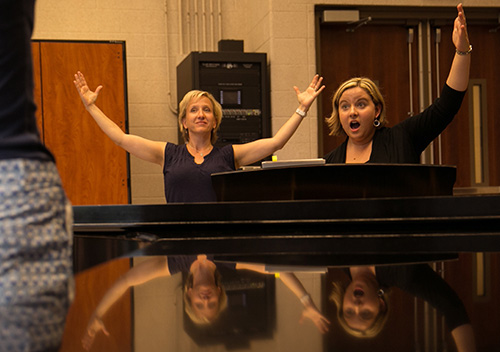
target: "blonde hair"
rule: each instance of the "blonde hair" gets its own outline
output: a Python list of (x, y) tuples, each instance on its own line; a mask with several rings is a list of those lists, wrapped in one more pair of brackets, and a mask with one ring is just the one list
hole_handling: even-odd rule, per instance
[[(204, 325), (212, 323), (214, 321), (211, 321), (205, 317), (199, 317), (194, 311), (192, 306), (192, 302), (188, 292), (189, 288), (193, 288), (193, 275), (190, 271), (184, 283), (183, 289), (183, 293), (184, 307), (185, 312), (192, 321), (196, 324), (200, 325)], [(218, 310), (216, 315), (213, 319), (217, 319), (221, 312), (222, 312), (227, 308), (228, 302), (227, 298), (227, 294), (224, 288), (221, 284), (222, 277), (217, 269), (214, 273), (215, 282), (217, 287), (220, 289), (220, 293), (218, 303)]]
[(339, 283), (333, 281), (333, 290), (328, 299), (333, 302), (337, 309), (336, 316), (341, 327), (349, 334), (358, 338), (372, 338), (378, 335), (384, 327), (388, 319), (389, 314), (389, 309), (387, 297), (384, 296), (388, 293), (381, 296), (381, 297), (385, 304), (385, 307), (382, 306), (373, 324), (366, 330), (359, 330), (351, 328), (346, 321), (344, 317), (343, 306), (343, 301), (345, 293), (345, 287)]
[(179, 104), (179, 108), (178, 121), (180, 131), (183, 137), (185, 142), (189, 142), (189, 131), (183, 127), (183, 122), (186, 117), (188, 107), (192, 100), (197, 100), (203, 97), (207, 98), (211, 101), (213, 109), (213, 113), (216, 121), (216, 125), (211, 134), (211, 143), (215, 144), (217, 137), (217, 132), (220, 126), (222, 119), (222, 107), (210, 93), (205, 91), (195, 90), (191, 90), (185, 94), (183, 98)]
[(330, 131), (329, 135), (333, 135), (338, 136), (345, 135), (345, 133), (340, 122), (339, 115), (339, 102), (342, 95), (348, 89), (359, 87), (365, 90), (371, 98), (376, 107), (380, 107), (380, 112), (378, 119), (381, 123), (380, 127), (383, 127), (387, 123), (385, 111), (385, 101), (378, 87), (371, 79), (364, 77), (356, 77), (348, 80), (341, 84), (333, 96), (332, 101), (332, 111), (331, 116), (325, 119)]

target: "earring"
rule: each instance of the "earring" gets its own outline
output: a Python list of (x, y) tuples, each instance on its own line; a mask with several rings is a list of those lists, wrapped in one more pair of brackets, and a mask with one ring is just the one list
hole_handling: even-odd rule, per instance
[(383, 288), (379, 289), (377, 293), (379, 297), (382, 297), (384, 294), (385, 293), (383, 289), (381, 289)]
[(379, 128), (381, 125), (381, 123), (378, 118), (375, 118), (373, 122), (373, 126), (376, 128)]

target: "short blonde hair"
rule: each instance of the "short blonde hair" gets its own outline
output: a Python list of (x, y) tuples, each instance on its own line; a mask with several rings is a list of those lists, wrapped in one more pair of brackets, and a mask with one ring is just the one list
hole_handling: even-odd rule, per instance
[(179, 104), (179, 108), (178, 121), (180, 131), (183, 137), (185, 142), (189, 142), (189, 131), (183, 127), (183, 122), (186, 117), (188, 107), (192, 100), (197, 100), (203, 97), (207, 98), (211, 101), (213, 109), (213, 113), (216, 120), (216, 125), (211, 134), (211, 143), (215, 144), (217, 137), (217, 132), (220, 126), (222, 119), (222, 107), (210, 93), (205, 91), (195, 90), (191, 90), (185, 94), (182, 100)]
[(371, 79), (364, 77), (356, 77), (348, 80), (341, 84), (333, 96), (332, 101), (332, 111), (331, 116), (325, 119), (330, 131), (329, 135), (340, 136), (345, 134), (345, 133), (340, 122), (339, 113), (339, 102), (342, 95), (348, 89), (359, 87), (365, 90), (371, 98), (376, 107), (380, 107), (380, 113), (378, 119), (381, 123), (380, 127), (384, 126), (387, 122), (385, 111), (385, 101), (378, 87)]
[(328, 299), (333, 302), (337, 309), (337, 319), (341, 327), (349, 334), (358, 338), (372, 338), (378, 335), (382, 330), (386, 324), (389, 314), (389, 306), (388, 304), (387, 293), (381, 297), (384, 303), (385, 307), (379, 311), (379, 313), (374, 322), (368, 329), (363, 331), (351, 328), (346, 321), (344, 317), (343, 304), (345, 293), (345, 287), (341, 283), (333, 282), (333, 290)]
[[(183, 286), (183, 290), (184, 310), (193, 323), (200, 325), (205, 325), (209, 324), (213, 322), (203, 317), (199, 317), (195, 312), (192, 306), (192, 302), (188, 292), (189, 288), (193, 288), (193, 283), (194, 277), (192, 272), (189, 272)], [(221, 285), (222, 279), (220, 272), (216, 269), (214, 273), (214, 277), (216, 286), (220, 289), (220, 293), (218, 301), (218, 308), (217, 313), (214, 319), (217, 319), (221, 313), (226, 309), (228, 305), (228, 301), (227, 294), (225, 288)]]

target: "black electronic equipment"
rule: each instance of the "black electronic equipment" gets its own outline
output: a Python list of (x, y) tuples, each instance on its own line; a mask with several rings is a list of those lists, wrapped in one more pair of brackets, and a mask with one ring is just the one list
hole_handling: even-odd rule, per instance
[[(210, 92), (221, 105), (223, 112), (222, 122), (218, 132), (217, 146), (245, 143), (258, 139), (271, 136), (269, 83), (267, 67), (267, 55), (263, 53), (249, 53), (233, 51), (226, 51), (222, 52), (191, 52), (177, 67), (177, 94), (179, 103), (188, 91), (196, 89)], [(185, 142), (179, 132), (179, 143)]]

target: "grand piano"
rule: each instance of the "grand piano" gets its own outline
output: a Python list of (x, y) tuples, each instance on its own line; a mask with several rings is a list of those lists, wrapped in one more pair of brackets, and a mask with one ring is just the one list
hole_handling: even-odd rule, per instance
[[(205, 252), (225, 256), (244, 255), (251, 259), (281, 262), (285, 258), (289, 263), (298, 264), (307, 257), (307, 262), (322, 265), (335, 265), (347, 261), (351, 264), (385, 261), (403, 261), (425, 256), (442, 255), (449, 253), (500, 251), (500, 195), (452, 195), (457, 170), (451, 166), (362, 164), (364, 165), (331, 165), (290, 167), (232, 172), (212, 175), (213, 184), (220, 201), (211, 203), (183, 204), (74, 206), (75, 218), (74, 230), (78, 246), (93, 247), (94, 259), (77, 260), (78, 267), (87, 267), (100, 261), (129, 253), (160, 254), (185, 254)], [(105, 249), (101, 257), (96, 248)]]
[(500, 338), (485, 332), (499, 327), (496, 281), (498, 270), (490, 272), (500, 251), (500, 194), (454, 194), (456, 168), (448, 166), (408, 165), (374, 165), (366, 164), (280, 167), (268, 169), (252, 169), (213, 175), (212, 179), (219, 201), (210, 203), (147, 205), (103, 205), (74, 207), (75, 267), (77, 274), (77, 298), (69, 317), (62, 351), (81, 351), (80, 340), (92, 311), (111, 284), (110, 279), (116, 265), (125, 265), (126, 271), (139, 258), (160, 255), (174, 256), (207, 253), (219, 261), (260, 263), (274, 271), (294, 271), (313, 294), (323, 313), (333, 321), (330, 332), (322, 337), (312, 324), (297, 325), (302, 308), (290, 292), (284, 292), (278, 279), (240, 273), (227, 279), (232, 304), (222, 324), (204, 330), (192, 325), (182, 312), (178, 281), (168, 281), (134, 289), (105, 320), (111, 336), (98, 335), (92, 350), (121, 351), (157, 351), (202, 350), (209, 345), (223, 352), (241, 348), (252, 351), (266, 350), (297, 351), (355, 350), (360, 351), (412, 350), (433, 351), (450, 344), (450, 336), (435, 314), (411, 297), (392, 294), (392, 302), (397, 308), (383, 333), (373, 342), (346, 337), (334, 322), (335, 311), (327, 298), (332, 283), (347, 265), (395, 265), (430, 262), (458, 291), (469, 309), (480, 347), (487, 351), (500, 346)]

